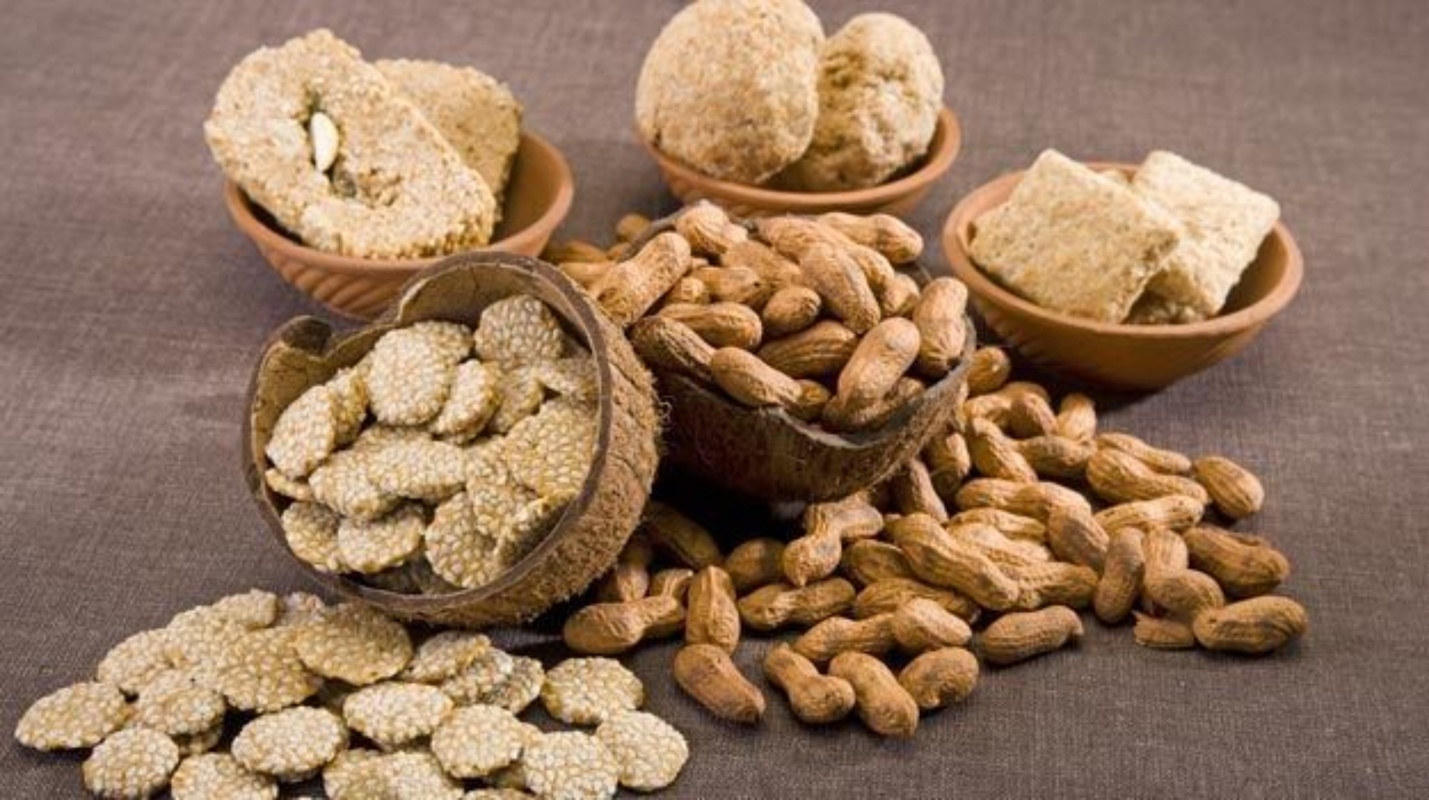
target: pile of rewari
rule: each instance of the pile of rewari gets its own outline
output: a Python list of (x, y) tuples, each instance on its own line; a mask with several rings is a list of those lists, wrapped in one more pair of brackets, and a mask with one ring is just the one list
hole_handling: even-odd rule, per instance
[[(758, 725), (774, 692), (808, 726), (856, 720), (879, 736), (910, 738), (929, 716), (965, 701), (985, 674), (1078, 644), (1089, 616), (1149, 648), (1266, 655), (1294, 642), (1309, 629), (1306, 609), (1280, 592), (1291, 562), (1269, 539), (1231, 529), (1263, 508), (1267, 492), (1251, 470), (1219, 454), (1191, 457), (1102, 425), (1092, 398), (1021, 379), (1003, 348), (973, 346), (964, 284), (921, 271), (922, 235), (892, 215), (835, 213), (740, 220), (703, 201), (659, 221), (628, 213), (609, 244), (565, 241), (544, 253), (662, 381), (691, 380), (742, 413), (768, 413), (836, 442), (898, 433), (910, 405), (956, 383), (929, 438), (883, 479), (830, 502), (764, 504), (759, 534), (721, 522), (715, 506), (749, 504), (711, 482), (690, 496), (659, 485), (615, 561), (577, 598), (542, 596), (572, 657), (553, 663), (504, 651), (478, 631), (403, 621), (372, 605), (256, 589), (176, 614), (166, 625), (124, 638), (86, 676), (36, 701), (17, 723), (15, 739), (37, 751), (85, 751), (83, 785), (97, 797), (256, 800), (320, 790), (332, 800), (471, 800), (526, 797), (580, 800), (670, 788), (692, 753), (682, 732), (646, 709), (643, 682), (618, 660), (644, 645), (675, 639), (668, 674), (694, 704), (721, 720)], [(536, 551), (586, 495), (604, 490), (591, 476), (604, 410), (598, 376), (606, 363), (541, 298), (516, 292), (461, 321), (385, 323), (363, 358), (307, 386), (278, 413), (259, 466), (292, 557), (358, 593), (474, 597), (516, 568), (574, 569), (538, 560)], [(520, 137), (522, 108), (507, 88), (479, 71), (429, 61), (365, 61), (355, 48), (321, 29), (243, 58), (224, 82), (203, 131), (223, 172), (294, 237), (319, 250), (371, 258), (419, 258), (470, 250), (490, 243)], [(676, 13), (649, 49), (636, 88), (638, 130), (653, 146), (713, 177), (804, 192), (873, 186), (899, 176), (925, 154), (942, 104), (943, 73), (928, 39), (903, 18), (862, 14), (825, 39), (821, 20), (799, 0), (697, 0)], [(1217, 316), (1280, 214), (1275, 200), (1168, 152), (1152, 152), (1135, 171), (1099, 171), (1047, 150), (1004, 203), (976, 220), (970, 255), (1001, 285), (1045, 308), (1104, 322), (1171, 325)], [(744, 674), (733, 656), (751, 651), (763, 674)]]

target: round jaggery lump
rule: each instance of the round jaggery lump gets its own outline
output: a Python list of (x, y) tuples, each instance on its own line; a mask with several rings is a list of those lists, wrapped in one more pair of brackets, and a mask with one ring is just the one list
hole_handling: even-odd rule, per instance
[(697, 0), (673, 16), (648, 51), (637, 85), (636, 121), (644, 138), (665, 153), (714, 178), (749, 183), (761, 183), (799, 158), (811, 141), (819, 108), (817, 91), (819, 50), (823, 40), (822, 26), (814, 13), (799, 0)]
[(893, 14), (871, 13), (854, 17), (822, 47), (818, 86), (819, 112), (811, 143), (802, 157), (774, 179), (781, 188), (803, 191), (843, 191), (881, 184), (926, 154), (934, 134), (945, 84), (941, 66), (926, 36), (909, 22)]

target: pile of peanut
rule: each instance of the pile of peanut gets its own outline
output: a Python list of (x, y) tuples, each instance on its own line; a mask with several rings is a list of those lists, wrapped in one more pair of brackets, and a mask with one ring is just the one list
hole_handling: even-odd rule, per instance
[[(814, 219), (781, 216), (759, 220), (754, 233), (714, 205), (702, 203), (684, 210), (671, 230), (649, 237), (634, 255), (617, 262), (627, 248), (604, 251), (591, 245), (569, 244), (547, 253), (571, 278), (586, 288), (614, 322), (625, 328), (640, 357), (654, 369), (683, 374), (751, 408), (779, 407), (799, 419), (840, 433), (880, 428), (921, 394), (928, 384), (944, 378), (961, 357), (965, 338), (966, 288), (953, 278), (939, 278), (920, 288), (911, 276), (894, 268), (914, 261), (922, 251), (922, 237), (895, 217), (829, 213)], [(625, 218), (616, 233), (626, 240), (639, 236), (649, 221), (634, 216)]]
[(1054, 409), (1047, 391), (1032, 382), (1008, 382), (1011, 366), (1001, 349), (982, 348), (970, 364), (967, 396), (950, 426), (886, 483), (839, 501), (810, 505), (802, 513), (802, 533), (789, 541), (755, 537), (724, 554), (711, 532), (663, 502), (651, 502), (643, 525), (587, 605), (566, 619), (564, 641), (579, 653), (615, 655), (650, 640), (683, 634), (686, 643), (673, 660), (674, 678), (689, 695), (721, 718), (753, 724), (765, 711), (764, 693), (731, 660), (744, 631), (796, 633), (769, 646), (763, 662), (766, 681), (786, 694), (795, 716), (808, 723), (830, 723), (853, 713), (882, 736), (911, 736), (922, 713), (961, 701), (974, 689), (981, 661), (1001, 667), (1053, 651), (1080, 639), (1084, 609), (1109, 626), (1134, 617), (1134, 640), (1148, 648), (1203, 648), (1258, 656), (1281, 647), (1305, 633), (1309, 619), (1299, 602), (1272, 593), (1289, 573), (1289, 561), (1263, 538), (1230, 532), (1203, 521), (1209, 512), (1231, 522), (1258, 512), (1265, 496), (1257, 477), (1225, 457), (1192, 459), (1123, 433), (1098, 433), (1094, 403), (1082, 393), (1067, 394)]

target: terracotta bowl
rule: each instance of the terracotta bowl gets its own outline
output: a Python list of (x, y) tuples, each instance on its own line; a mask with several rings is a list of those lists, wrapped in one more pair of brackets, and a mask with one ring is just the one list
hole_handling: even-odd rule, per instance
[[(412, 276), (442, 259), (438, 258), (402, 260), (366, 259), (321, 251), (305, 246), (280, 227), (231, 181), (225, 185), (225, 202), (233, 221), (283, 279), (336, 313), (359, 319), (371, 319), (381, 311)], [(574, 196), (574, 179), (564, 156), (544, 138), (524, 131), (504, 198), (503, 217), (487, 250), (537, 256), (568, 212)]]
[[(1033, 363), (1073, 379), (1114, 388), (1142, 391), (1157, 390), (1241, 352), (1270, 319), (1284, 309), (1297, 292), (1303, 277), (1302, 255), (1288, 228), (1278, 222), (1229, 298), (1225, 310), (1214, 318), (1189, 324), (1139, 325), (1097, 322), (1041, 308), (1003, 288), (972, 263), (968, 250), (976, 217), (1006, 201), (1024, 173), (1016, 172), (987, 183), (966, 196), (952, 211), (942, 233), (943, 248), (955, 275), (967, 285), (974, 305), (991, 330)], [(1137, 166), (1118, 163), (1092, 163), (1093, 169), (1118, 169), (1131, 174)]]
[(598, 431), (592, 463), (583, 488), (540, 543), (513, 567), (486, 586), (440, 595), (409, 595), (374, 588), (339, 575), (323, 573), (293, 556), (295, 562), (316, 581), (345, 596), (375, 605), (398, 617), (471, 627), (523, 621), (580, 592), (610, 567), (639, 520), (657, 468), (658, 420), (650, 377), (623, 336), (594, 307), (590, 299), (555, 268), (532, 258), (502, 253), (467, 253), (450, 257), (415, 277), (377, 322), (337, 337), (326, 323), (313, 317), (298, 317), (277, 329), (269, 338), (250, 382), (242, 448), (245, 478), (261, 514), (280, 547), (290, 554), (279, 517), (289, 501), (268, 489), (261, 476), (267, 464), (264, 451), (279, 413), (306, 389), (331, 377), (338, 369), (359, 362), (385, 331), (421, 320), (448, 320), (473, 325), (486, 305), (516, 293), (529, 293), (548, 303), (571, 335), (583, 342), (596, 357), (600, 399)]
[[(683, 374), (655, 368), (656, 385), (667, 412), (665, 439), (668, 461), (701, 478), (759, 499), (782, 502), (816, 502), (839, 499), (882, 481), (921, 450), (928, 440), (950, 421), (977, 339), (970, 318), (962, 357), (954, 369), (903, 408), (879, 429), (854, 433), (836, 433), (794, 417), (782, 408), (751, 409)], [(634, 253), (652, 238), (675, 227), (680, 212), (653, 222), (625, 248), (627, 256)], [(915, 265), (900, 267), (921, 284), (930, 280), (927, 273)]]
[(913, 171), (881, 185), (858, 190), (816, 193), (783, 191), (711, 178), (671, 158), (653, 146), (637, 133), (637, 137), (656, 162), (671, 192), (688, 205), (705, 198), (715, 202), (734, 215), (748, 217), (785, 213), (814, 214), (832, 211), (842, 211), (861, 214), (886, 213), (898, 216), (908, 216), (927, 194), (933, 184), (948, 171), (959, 153), (961, 142), (961, 130), (957, 117), (946, 106), (941, 112), (928, 153)]

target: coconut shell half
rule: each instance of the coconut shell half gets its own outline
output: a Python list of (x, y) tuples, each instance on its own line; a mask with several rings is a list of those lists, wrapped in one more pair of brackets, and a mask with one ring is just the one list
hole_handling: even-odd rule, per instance
[(640, 519), (658, 464), (659, 425), (651, 377), (620, 332), (599, 313), (586, 295), (554, 267), (535, 259), (501, 253), (470, 253), (448, 257), (413, 277), (391, 307), (370, 325), (336, 337), (327, 323), (311, 317), (297, 317), (276, 330), (269, 338), (251, 379), (242, 443), (245, 479), (272, 534), (290, 556), (280, 519), (287, 500), (268, 489), (261, 478), (267, 463), (263, 452), (279, 413), (306, 389), (331, 377), (338, 369), (356, 364), (385, 332), (423, 320), (447, 320), (475, 326), (483, 310), (494, 301), (516, 294), (530, 294), (544, 301), (595, 357), (600, 391), (598, 432), (591, 466), (581, 493), (564, 511), (546, 537), (518, 563), (486, 586), (440, 595), (411, 595), (381, 590), (338, 575), (323, 573), (293, 557), (312, 578), (345, 596), (369, 603), (399, 618), (470, 627), (525, 621), (582, 591), (611, 566)]

